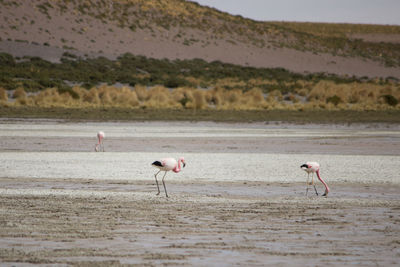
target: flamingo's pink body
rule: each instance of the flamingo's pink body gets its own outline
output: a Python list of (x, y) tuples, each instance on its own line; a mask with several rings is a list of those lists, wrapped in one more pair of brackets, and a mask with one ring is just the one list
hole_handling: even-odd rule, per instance
[(155, 174), (155, 178), (158, 190), (157, 196), (158, 194), (159, 196), (160, 192), (160, 191), (157, 179), (157, 175), (162, 171), (165, 171), (162, 181), (164, 188), (166, 196), (167, 198), (168, 196), (164, 180), (165, 177), (167, 172), (172, 170), (173, 172), (177, 173), (181, 171), (181, 163), (182, 163), (184, 168), (186, 164), (185, 161), (183, 157), (182, 157), (177, 161), (173, 158), (164, 158), (160, 160), (152, 162), (152, 166), (153, 166), (159, 169), (159, 171)]
[(97, 134), (98, 142), (95, 147), (95, 151), (97, 152), (101, 150), (104, 152), (104, 149), (103, 140), (105, 136), (105, 135), (103, 131), (99, 131)]
[(309, 179), (309, 175), (311, 172), (312, 176), (312, 184), (314, 187), (316, 193), (318, 196), (318, 193), (314, 184), (314, 174), (315, 172), (318, 178), (323, 184), (325, 187), (325, 192), (323, 195), (323, 196), (327, 196), (330, 190), (328, 186), (325, 182), (320, 176), (320, 167), (319, 163), (315, 162), (307, 162), (301, 166), (301, 170), (302, 169), (307, 172), (308, 176), (307, 182), (307, 186), (306, 195), (308, 191)]

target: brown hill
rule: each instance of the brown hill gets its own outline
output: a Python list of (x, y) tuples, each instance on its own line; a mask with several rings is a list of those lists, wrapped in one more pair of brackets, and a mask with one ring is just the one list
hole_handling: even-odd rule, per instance
[(279, 67), (298, 72), (324, 72), (337, 74), (376, 77), (393, 77), (400, 78), (400, 26), (299, 23), (258, 22), (225, 13), (187, 1), (179, 0), (104, 0), (68, 1), (46, 0), (35, 1), (13, 0), (1, 0), (0, 5), (0, 52), (6, 52), (20, 57), (25, 55), (38, 56), (56, 62), (65, 51), (79, 55), (96, 56), (101, 55), (112, 58), (127, 52), (154, 58), (183, 59), (200, 58), (210, 61), (218, 60), (230, 63), (259, 67)]

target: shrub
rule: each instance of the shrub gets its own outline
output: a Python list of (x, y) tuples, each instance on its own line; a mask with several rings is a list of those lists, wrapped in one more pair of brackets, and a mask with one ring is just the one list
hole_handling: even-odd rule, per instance
[(0, 101), (8, 101), (8, 96), (7, 92), (4, 88), (0, 88)]
[(78, 93), (72, 90), (72, 88), (68, 88), (62, 87), (57, 89), (60, 94), (67, 93), (74, 99), (79, 99), (80, 97)]
[(342, 102), (341, 98), (336, 95), (329, 97), (326, 99), (326, 103), (331, 103), (336, 106), (340, 103)]
[(100, 103), (100, 99), (96, 88), (92, 87), (83, 97), (83, 100), (91, 104), (98, 105)]
[(155, 86), (149, 90), (149, 99), (145, 102), (145, 106), (149, 107), (158, 108), (166, 108), (169, 106), (169, 102), (170, 94), (167, 88), (160, 86)]
[(139, 105), (139, 103), (137, 95), (135, 91), (130, 90), (130, 88), (126, 87), (121, 87), (123, 88), (119, 89), (115, 97), (113, 97), (113, 105), (116, 106), (114, 105), (125, 107), (134, 107)]
[(0, 65), (10, 66), (14, 66), (15, 65), (15, 61), (12, 55), (5, 53), (0, 53)]
[(170, 88), (175, 88), (187, 85), (187, 81), (185, 79), (177, 77), (171, 77), (164, 82), (164, 86)]
[(148, 92), (146, 88), (147, 87), (136, 85), (135, 87), (135, 91), (139, 101), (143, 101), (142, 102), (147, 100), (149, 96)]
[(20, 87), (16, 89), (13, 94), (13, 98), (18, 99), (23, 99), (27, 97), (27, 95), (25, 91), (22, 87)]
[(381, 96), (384, 100), (386, 103), (387, 104), (391, 106), (395, 106), (397, 105), (399, 101), (394, 96), (387, 94), (388, 95), (383, 95)]
[(193, 92), (193, 108), (196, 109), (201, 109), (205, 108), (207, 103), (206, 104), (205, 96), (202, 90), (200, 89), (198, 89)]

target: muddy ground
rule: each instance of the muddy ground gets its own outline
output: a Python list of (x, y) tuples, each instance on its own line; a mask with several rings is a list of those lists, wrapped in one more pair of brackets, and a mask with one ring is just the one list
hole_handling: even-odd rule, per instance
[[(349, 160), (354, 155), (373, 155), (377, 159), (383, 159), (379, 166), (385, 167), (385, 159), (391, 160), (392, 170), (382, 170), (393, 177), (387, 180), (383, 177), (361, 181), (365, 172), (352, 170), (360, 183), (345, 181), (333, 176), (336, 165), (324, 168), (331, 191), (328, 197), (316, 196), (313, 189), (305, 196), (306, 184), (288, 180), (284, 183), (251, 180), (251, 176), (240, 179), (241, 172), (237, 172), (234, 181), (226, 181), (221, 172), (212, 179), (183, 179), (184, 175), (197, 172), (195, 162), (188, 163), (187, 169), (175, 179), (167, 179), (167, 187), (170, 198), (166, 198), (163, 191), (157, 197), (155, 181), (146, 171), (141, 179), (140, 172), (131, 179), (88, 179), (83, 177), (69, 178), (50, 178), (13, 175), (10, 157), (23, 152), (26, 157), (14, 160), (23, 169), (23, 160), (30, 166), (37, 161), (38, 173), (46, 174), (49, 161), (44, 157), (42, 163), (26, 156), (77, 155), (78, 159), (85, 160), (86, 151), (93, 148), (95, 139), (87, 137), (94, 129), (74, 125), (63, 128), (47, 123), (37, 128), (25, 125), (2, 126), (1, 157), (6, 161), (0, 168), (0, 266), (28, 266), (35, 264), (54, 266), (119, 266), (123, 265), (154, 266), (266, 266), (341, 266), (350, 265), (373, 266), (397, 266), (400, 259), (400, 184), (392, 172), (397, 173), (398, 139), (397, 128), (366, 131), (368, 127), (347, 132), (332, 130), (330, 137), (319, 128), (298, 130), (293, 133), (282, 132), (285, 136), (270, 137), (274, 132), (260, 133), (260, 129), (249, 130), (255, 137), (245, 137), (237, 125), (207, 128), (203, 124), (191, 133), (192, 124), (175, 125), (170, 135), (183, 134), (168, 147), (162, 147), (162, 139), (156, 137), (163, 124), (135, 126), (135, 136), (124, 136), (125, 125), (104, 125), (108, 134), (107, 152), (103, 154), (93, 152), (97, 157), (119, 155), (117, 151), (136, 151), (131, 155), (145, 155), (150, 147), (156, 147), (158, 152), (194, 152), (207, 156), (211, 153), (227, 152), (231, 155), (244, 155), (251, 152), (256, 156), (277, 152), (290, 158), (299, 152), (323, 154), (320, 159), (341, 157), (341, 150)], [(226, 128), (230, 129), (232, 137), (218, 136)], [(266, 173), (265, 177), (273, 181), (277, 173)], [(321, 194), (324, 187), (319, 183), (316, 187)], [(229, 161), (224, 161), (221, 168), (229, 166)], [(370, 169), (379, 176), (380, 170)], [(79, 133), (71, 130), (81, 128)], [(65, 136), (68, 131), (73, 137)]]
[(1, 205), (0, 251), (2, 266), (33, 264), (68, 265), (122, 265), (126, 264), (152, 266), (166, 265), (177, 266), (230, 266), (234, 265), (255, 266), (273, 265), (282, 266), (360, 265), (365, 266), (396, 266), (400, 259), (400, 209), (399, 186), (383, 185), (332, 184), (332, 188), (338, 193), (328, 198), (317, 196), (310, 190), (309, 196), (304, 196), (305, 184), (285, 184), (254, 182), (168, 182), (169, 200), (163, 193), (157, 197), (155, 184), (148, 181), (117, 181), (29, 179), (3, 179), (0, 200)]

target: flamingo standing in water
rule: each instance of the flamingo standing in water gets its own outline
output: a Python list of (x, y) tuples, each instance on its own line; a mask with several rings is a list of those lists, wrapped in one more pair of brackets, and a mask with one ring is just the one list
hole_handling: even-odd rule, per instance
[(97, 134), (98, 142), (95, 147), (95, 151), (98, 152), (102, 150), (104, 153), (104, 147), (103, 140), (105, 136), (104, 132), (103, 131), (99, 131)]
[(155, 174), (155, 178), (158, 190), (157, 196), (158, 194), (159, 196), (160, 192), (160, 191), (157, 179), (157, 175), (162, 171), (165, 171), (162, 181), (164, 188), (166, 196), (167, 198), (168, 196), (164, 180), (165, 177), (167, 172), (172, 170), (173, 172), (177, 173), (181, 171), (181, 164), (182, 162), (184, 168), (186, 165), (185, 161), (183, 157), (182, 157), (177, 161), (173, 158), (165, 158), (157, 161), (153, 161), (152, 165), (160, 170)]
[(323, 195), (323, 196), (327, 196), (330, 190), (328, 186), (320, 176), (319, 169), (320, 171), (320, 167), (319, 163), (315, 162), (307, 162), (299, 167), (308, 173), (307, 181), (307, 185), (306, 194), (307, 195), (309, 187), (309, 176), (311, 172), (312, 174), (312, 180), (311, 184), (315, 187), (314, 188), (317, 196), (318, 194), (316, 187), (314, 183), (314, 174), (315, 172), (318, 178), (323, 184), (325, 187), (325, 192)]

